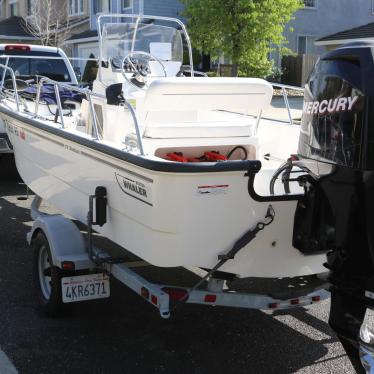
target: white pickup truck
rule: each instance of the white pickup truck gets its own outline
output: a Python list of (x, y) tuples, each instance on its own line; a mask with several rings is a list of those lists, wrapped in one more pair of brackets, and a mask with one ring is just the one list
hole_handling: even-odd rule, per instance
[[(57, 81), (73, 84), (78, 84), (73, 68), (65, 53), (60, 48), (36, 45), (12, 44), (0, 44), (0, 64), (7, 65), (14, 70), (16, 78), (27, 80), (27, 79), (36, 75), (47, 77)], [(11, 144), (6, 133), (4, 123), (0, 119), (0, 154), (13, 152)], [(4, 69), (0, 68), (0, 82), (4, 73)]]

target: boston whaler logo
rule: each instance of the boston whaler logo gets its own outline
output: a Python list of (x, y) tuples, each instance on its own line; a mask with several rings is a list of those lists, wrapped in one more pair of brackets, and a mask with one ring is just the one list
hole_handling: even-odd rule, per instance
[(343, 97), (334, 99), (319, 101), (314, 101), (304, 102), (303, 109), (303, 113), (310, 114), (318, 114), (322, 115), (335, 113), (338, 112), (351, 111), (359, 99), (358, 95), (353, 97)]
[(124, 175), (119, 174), (115, 172), (116, 179), (119, 186), (124, 193), (133, 197), (147, 204), (153, 206), (152, 201), (151, 190), (152, 184), (147, 180), (141, 180), (136, 176), (131, 174), (123, 173)]
[(141, 196), (147, 197), (147, 192), (142, 183), (136, 182), (127, 178), (124, 178), (122, 181), (124, 188), (129, 191), (129, 190)]

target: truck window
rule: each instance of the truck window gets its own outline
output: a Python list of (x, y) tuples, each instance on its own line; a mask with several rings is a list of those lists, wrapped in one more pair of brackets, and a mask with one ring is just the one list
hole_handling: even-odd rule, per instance
[[(25, 56), (25, 52), (19, 51), (2, 51), (1, 55), (11, 55), (16, 57), (9, 58), (9, 66), (14, 70), (16, 77), (27, 79), (27, 77), (38, 75), (45, 76), (56, 81), (67, 82), (73, 81), (72, 80), (64, 60), (62, 59), (50, 59), (36, 58), (17, 58), (16, 56), (19, 55)], [(27, 56), (36, 56), (61, 57), (58, 53), (40, 52), (33, 51), (31, 52), (27, 52)], [(5, 64), (6, 58), (0, 56), (0, 63)], [(0, 68), (0, 79), (3, 73), (3, 69)], [(7, 72), (6, 77), (10, 78), (9, 72)]]

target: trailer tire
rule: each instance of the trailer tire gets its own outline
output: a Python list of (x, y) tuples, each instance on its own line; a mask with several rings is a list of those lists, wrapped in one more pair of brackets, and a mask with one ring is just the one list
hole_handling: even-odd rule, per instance
[(47, 315), (51, 317), (60, 317), (69, 314), (71, 310), (71, 305), (62, 303), (61, 280), (63, 276), (63, 271), (57, 267), (53, 265), (49, 243), (44, 233), (43, 232), (39, 232), (32, 241), (33, 255), (33, 268), (34, 282), (37, 295), (42, 311)]

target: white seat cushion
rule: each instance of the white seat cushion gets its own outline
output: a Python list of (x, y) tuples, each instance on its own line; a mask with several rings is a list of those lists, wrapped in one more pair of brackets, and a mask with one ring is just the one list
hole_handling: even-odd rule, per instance
[(164, 78), (153, 81), (146, 92), (144, 99), (138, 109), (144, 130), (144, 136), (150, 138), (238, 137), (247, 137), (253, 135), (256, 119), (245, 115), (249, 109), (256, 109), (258, 113), (269, 105), (272, 97), (272, 86), (264, 80), (252, 78)]
[(222, 120), (202, 121), (193, 121), (173, 123), (164, 123), (154, 122), (148, 125), (146, 128), (143, 136), (149, 138), (167, 139), (168, 138), (205, 138), (228, 137), (245, 137), (252, 136), (254, 131), (256, 120), (255, 118), (236, 114), (221, 112)]
[(273, 89), (271, 85), (264, 80), (255, 78), (224, 78), (190, 77), (178, 78), (162, 78), (152, 81), (146, 93), (143, 104), (145, 112), (177, 110), (224, 110), (242, 113), (246, 113), (250, 110), (257, 110), (258, 112), (268, 107), (272, 99)]

